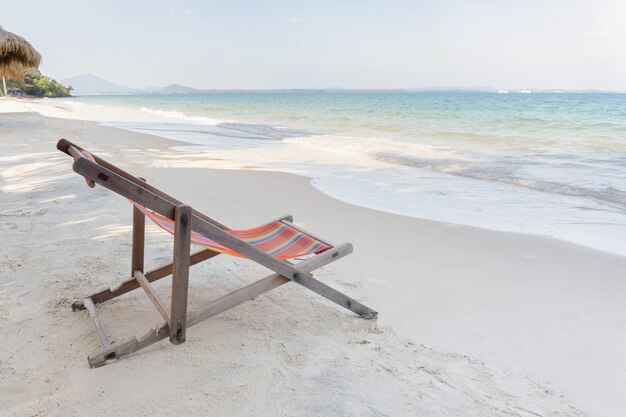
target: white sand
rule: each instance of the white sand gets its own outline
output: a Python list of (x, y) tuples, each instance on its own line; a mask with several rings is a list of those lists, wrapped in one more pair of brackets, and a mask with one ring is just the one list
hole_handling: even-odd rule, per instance
[[(623, 394), (626, 383), (626, 259), (550, 239), (476, 229), (387, 214), (342, 203), (311, 188), (306, 178), (274, 172), (209, 168), (233, 168), (233, 163), (167, 150), (173, 141), (102, 127), (92, 122), (53, 119), (30, 113), (0, 114), (0, 324), (0, 416), (252, 415), (525, 416), (619, 416), (626, 407)], [(75, 141), (234, 228), (249, 227), (282, 214), (293, 213), (296, 222), (332, 240), (353, 242), (356, 253), (317, 272), (319, 279), (380, 311), (378, 323), (363, 320), (292, 283), (189, 329), (187, 343), (176, 347), (165, 341), (105, 367), (89, 370), (85, 357), (99, 345), (87, 312), (71, 312), (71, 301), (128, 278), (131, 210), (127, 201), (101, 187), (89, 189), (71, 169), (71, 159), (54, 148), (60, 136)], [(247, 261), (220, 257), (192, 268), (191, 301), (196, 306), (268, 273)], [(113, 340), (141, 333), (160, 322), (160, 316), (142, 292), (137, 291), (100, 307)], [(148, 233), (147, 268), (170, 262), (171, 239), (152, 226)], [(0, 99), (0, 112), (24, 110), (24, 104)], [(54, 100), (44, 104), (26, 102), (27, 107), (54, 113)], [(166, 297), (169, 283), (161, 282), (158, 289)]]

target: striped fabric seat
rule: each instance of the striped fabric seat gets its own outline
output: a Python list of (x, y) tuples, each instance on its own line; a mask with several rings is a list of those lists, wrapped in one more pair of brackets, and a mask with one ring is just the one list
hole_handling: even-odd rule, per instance
[[(330, 246), (281, 222), (274, 222), (269, 224), (255, 228), (244, 230), (228, 230), (228, 232), (278, 259), (290, 259), (323, 252), (331, 248)], [(191, 239), (193, 244), (218, 252), (239, 257), (244, 257), (237, 253), (213, 241), (198, 233), (192, 231)], [(132, 202), (135, 206), (159, 227), (173, 235), (174, 231), (174, 221), (150, 210), (139, 204)]]

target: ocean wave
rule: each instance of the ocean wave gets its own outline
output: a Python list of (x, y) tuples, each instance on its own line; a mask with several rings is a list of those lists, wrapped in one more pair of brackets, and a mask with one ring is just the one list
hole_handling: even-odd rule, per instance
[(153, 109), (146, 107), (141, 107), (139, 110), (142, 112), (151, 114), (167, 118), (173, 118), (182, 120), (189, 121), (196, 123), (210, 125), (216, 125), (225, 121), (216, 119), (203, 116), (191, 115), (185, 113), (177, 110), (165, 110)]
[[(157, 132), (166, 133), (186, 133), (216, 136), (223, 138), (263, 140), (280, 141), (289, 138), (298, 137), (300, 138), (310, 136), (313, 134), (303, 131), (299, 131), (280, 126), (276, 126), (264, 124), (233, 122), (222, 122), (210, 125), (206, 124), (172, 123), (151, 122), (137, 123), (108, 123), (108, 125), (127, 129), (146, 131), (152, 132), (158, 135)], [(184, 140), (184, 138), (177, 138)]]
[(227, 122), (225, 123), (221, 123), (217, 126), (222, 129), (242, 133), (254, 137), (277, 140), (282, 140), (297, 137), (309, 137), (313, 134), (305, 131), (291, 129), (283, 126), (264, 124), (233, 122)]
[(85, 105), (85, 104), (80, 102), (69, 100), (62, 100), (61, 103), (70, 107), (78, 107), (76, 108), (84, 107)]
[(542, 192), (572, 197), (578, 197), (592, 199), (601, 203), (613, 205), (622, 210), (626, 208), (626, 191), (610, 186), (598, 188), (592, 188), (555, 181), (519, 177), (514, 174), (514, 170), (505, 163), (491, 164), (483, 161), (479, 164), (456, 160), (437, 159), (413, 157), (387, 152), (379, 152), (370, 154), (378, 161), (417, 168), (432, 170), (446, 174), (479, 180), (496, 182)]
[[(591, 199), (599, 203), (614, 206), (621, 210), (626, 209), (626, 190), (617, 187), (618, 180), (603, 185), (598, 180), (598, 184), (584, 185), (575, 184), (576, 178), (580, 179), (579, 183), (585, 183), (588, 175), (598, 175), (609, 174), (615, 177), (613, 166), (620, 166), (619, 161), (621, 157), (611, 154), (597, 154), (606, 158), (589, 165), (589, 155), (579, 155), (575, 160), (571, 154), (514, 152), (500, 153), (481, 150), (459, 149), (446, 146), (438, 146), (379, 137), (361, 137), (326, 135), (286, 140), (304, 146), (342, 154), (351, 157), (363, 157), (381, 163), (429, 170), (445, 174), (477, 180), (488, 181), (556, 195)], [(539, 173), (543, 167), (551, 166), (549, 176), (543, 177), (546, 172)], [(603, 168), (602, 174), (598, 170), (598, 166)]]
[(431, 160), (439, 159), (460, 160), (466, 160), (469, 158), (467, 154), (462, 154), (447, 146), (438, 146), (400, 140), (383, 137), (363, 137), (332, 135), (311, 135), (307, 137), (296, 137), (285, 140), (285, 142), (298, 144), (305, 147), (324, 150), (351, 156), (366, 156), (377, 152), (386, 151), (423, 158), (427, 158)]

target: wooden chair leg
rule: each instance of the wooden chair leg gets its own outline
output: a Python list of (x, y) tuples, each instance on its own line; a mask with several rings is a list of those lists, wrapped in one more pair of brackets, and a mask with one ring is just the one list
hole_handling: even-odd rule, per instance
[[(246, 301), (254, 298), (275, 288), (292, 281), (279, 274), (275, 273), (252, 283), (219, 298), (199, 309), (190, 313), (186, 325), (190, 327), (232, 308)], [(89, 355), (88, 360), (91, 367), (97, 367), (105, 365), (110, 359), (117, 359), (135, 352), (168, 337), (169, 324), (165, 323), (160, 326), (152, 329), (140, 337), (134, 336), (103, 348)], [(299, 270), (309, 272), (342, 258), (352, 252), (352, 246), (348, 244), (342, 244), (328, 251), (296, 264)]]
[(94, 304), (91, 298), (87, 298), (83, 301), (85, 302), (85, 306), (88, 311), (103, 345), (104, 348), (107, 348), (111, 346), (111, 342), (107, 336), (106, 331), (98, 313)]
[(182, 205), (178, 205), (175, 211), (175, 232), (174, 239), (173, 272), (169, 334), (170, 342), (174, 344), (179, 344), (184, 343), (186, 335), (187, 305), (188, 295), (189, 265), (191, 233), (192, 211), (190, 206)]
[[(141, 260), (141, 264), (132, 262), (132, 278), (124, 281), (114, 287), (102, 289), (85, 298), (91, 298), (94, 304), (98, 304), (120, 296), (140, 287), (139, 283), (134, 277), (135, 270), (137, 270), (138, 265), (141, 265), (140, 271), (143, 272), (144, 267), (143, 260), (144, 259), (143, 250), (145, 243), (140, 244), (139, 242), (144, 242), (143, 238), (145, 233), (145, 216), (143, 222), (140, 224), (133, 214), (133, 254), (132, 259)], [(148, 282), (153, 282), (168, 276), (172, 274), (173, 268), (173, 262), (143, 273)], [(195, 253), (190, 256), (190, 266), (197, 264), (220, 254), (219, 252), (212, 251), (208, 248)], [(84, 299), (82, 298), (72, 304), (73, 311), (84, 310), (85, 308)], [(269, 224), (279, 221), (291, 221), (294, 219), (289, 215), (285, 215), (266, 223)], [(135, 230), (144, 230), (140, 236), (141, 240), (135, 238)], [(134, 248), (141, 249), (141, 254), (137, 253)], [(136, 207), (134, 210), (141, 213)]]
[(131, 272), (131, 276), (134, 276), (135, 271), (144, 272), (144, 260), (145, 238), (145, 216), (138, 208), (133, 205), (133, 218), (132, 241)]
[[(115, 287), (99, 290), (85, 298), (91, 298), (94, 304), (102, 303), (120, 296), (141, 287), (138, 282), (134, 277), (124, 281)], [(148, 282), (153, 282), (161, 279), (167, 277), (172, 274), (173, 268), (173, 262), (149, 271), (144, 274)], [(221, 253), (206, 249), (195, 253), (190, 256), (190, 265), (194, 265), (209, 259)], [(73, 311), (85, 310), (84, 299), (76, 300), (72, 305)]]

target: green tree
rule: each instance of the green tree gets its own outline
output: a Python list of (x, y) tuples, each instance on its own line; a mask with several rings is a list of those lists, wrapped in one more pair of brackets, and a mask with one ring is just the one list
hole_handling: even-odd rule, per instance
[(17, 88), (22, 90), (28, 95), (39, 97), (48, 97), (52, 98), (57, 97), (70, 97), (72, 88), (63, 85), (55, 80), (41, 74), (41, 72), (37, 70), (29, 70), (25, 75), (23, 80), (8, 80), (7, 84), (8, 88)]

